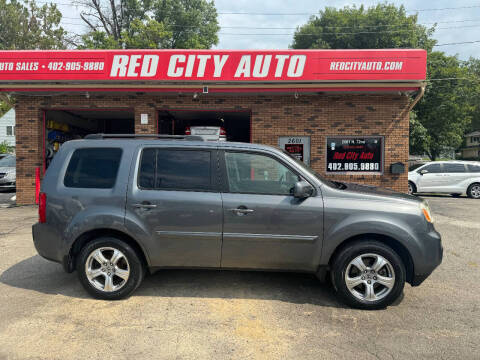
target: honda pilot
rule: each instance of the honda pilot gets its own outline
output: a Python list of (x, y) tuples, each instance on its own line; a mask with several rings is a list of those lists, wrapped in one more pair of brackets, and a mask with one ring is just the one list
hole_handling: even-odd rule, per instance
[(441, 262), (443, 252), (440, 235), (434, 228), (432, 215), (426, 202), (413, 196), (373, 187), (327, 180), (287, 153), (265, 145), (228, 142), (208, 142), (197, 136), (151, 136), (94, 134), (83, 139), (66, 142), (53, 159), (43, 179), (39, 196), (39, 222), (33, 226), (33, 240), (39, 254), (47, 259), (61, 263), (66, 272), (77, 271), (80, 282), (93, 297), (111, 300), (125, 298), (138, 288), (146, 274), (169, 268), (203, 268), (308, 272), (323, 280), (330, 280), (339, 298), (350, 306), (366, 309), (385, 308), (402, 294), (405, 282), (415, 286), (421, 284)]

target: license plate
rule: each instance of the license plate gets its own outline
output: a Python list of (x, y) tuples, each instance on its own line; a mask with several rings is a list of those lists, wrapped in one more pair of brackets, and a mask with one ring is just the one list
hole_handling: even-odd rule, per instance
[(203, 130), (197, 129), (199, 130), (195, 130), (195, 134), (202, 135), (214, 135), (218, 132), (215, 130), (211, 130), (205, 129), (207, 130)]

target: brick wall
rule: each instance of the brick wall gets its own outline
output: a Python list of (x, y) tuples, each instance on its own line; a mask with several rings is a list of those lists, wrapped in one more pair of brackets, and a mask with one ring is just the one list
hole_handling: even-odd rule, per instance
[[(306, 135), (311, 137), (311, 166), (320, 173), (325, 173), (325, 161), (326, 137), (337, 135), (378, 135), (385, 136), (385, 152), (384, 175), (342, 175), (328, 176), (337, 180), (371, 184), (406, 192), (407, 188), (407, 174), (397, 175), (389, 174), (390, 163), (399, 161), (408, 163), (408, 97), (395, 95), (301, 95), (296, 100), (293, 95), (257, 96), (227, 95), (200, 95), (196, 100), (190, 95), (141, 94), (91, 95), (88, 99), (84, 96), (74, 95), (43, 97), (18, 96), (16, 106), (17, 146), (17, 204), (29, 204), (34, 202), (35, 167), (42, 166), (43, 136), (43, 109), (53, 109), (66, 108), (75, 109), (116, 108), (135, 109), (135, 133), (155, 133), (157, 125), (157, 110), (166, 109), (207, 109), (230, 110), (250, 110), (252, 115), (252, 141), (277, 146), (278, 136), (285, 135), (297, 136)], [(143, 112), (149, 115), (149, 125), (142, 125), (139, 118)]]

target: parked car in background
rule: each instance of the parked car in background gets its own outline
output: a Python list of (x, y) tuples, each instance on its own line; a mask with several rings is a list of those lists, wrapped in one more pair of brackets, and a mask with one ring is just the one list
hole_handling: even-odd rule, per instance
[(194, 135), (202, 137), (206, 141), (226, 141), (227, 135), (224, 127), (216, 126), (189, 126), (191, 127), (186, 127), (185, 131), (185, 135)]
[(465, 194), (472, 198), (480, 199), (480, 163), (476, 162), (458, 161), (438, 161), (428, 163), (409, 170), (408, 179), (409, 193), (446, 193), (454, 196), (458, 196)]
[(406, 281), (413, 286), (421, 284), (442, 261), (443, 251), (440, 234), (435, 230), (427, 203), (417, 197), (374, 187), (329, 181), (289, 154), (265, 145), (229, 142), (207, 142), (196, 136), (158, 136), (158, 140), (127, 135), (120, 141), (113, 136), (97, 134), (63, 144), (48, 169), (42, 182), (39, 197), (39, 222), (33, 226), (33, 240), (39, 254), (48, 259), (62, 263), (66, 272), (77, 270), (80, 281), (88, 292), (95, 297), (111, 300), (125, 298), (138, 287), (147, 271), (152, 272), (166, 268), (197, 268), (266, 270), (309, 272), (324, 280), (330, 276), (339, 298), (351, 306), (367, 309), (383, 308), (396, 300), (402, 293)]
[(14, 189), (16, 186), (16, 159), (15, 155), (8, 154), (0, 159), (0, 189)]

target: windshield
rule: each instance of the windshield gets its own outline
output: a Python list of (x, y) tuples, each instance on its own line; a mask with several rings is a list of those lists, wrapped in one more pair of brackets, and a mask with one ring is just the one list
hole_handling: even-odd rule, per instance
[(336, 188), (343, 188), (344, 186), (345, 185), (339, 182), (335, 182), (327, 179), (312, 169), (302, 161), (299, 160), (295, 157), (283, 149), (282, 152), (288, 156), (291, 159), (296, 162), (296, 164), (300, 166), (302, 169), (318, 179), (323, 183), (329, 186)]
[(15, 167), (16, 165), (16, 160), (15, 156), (9, 155), (1, 159), (0, 160), (0, 167)]

